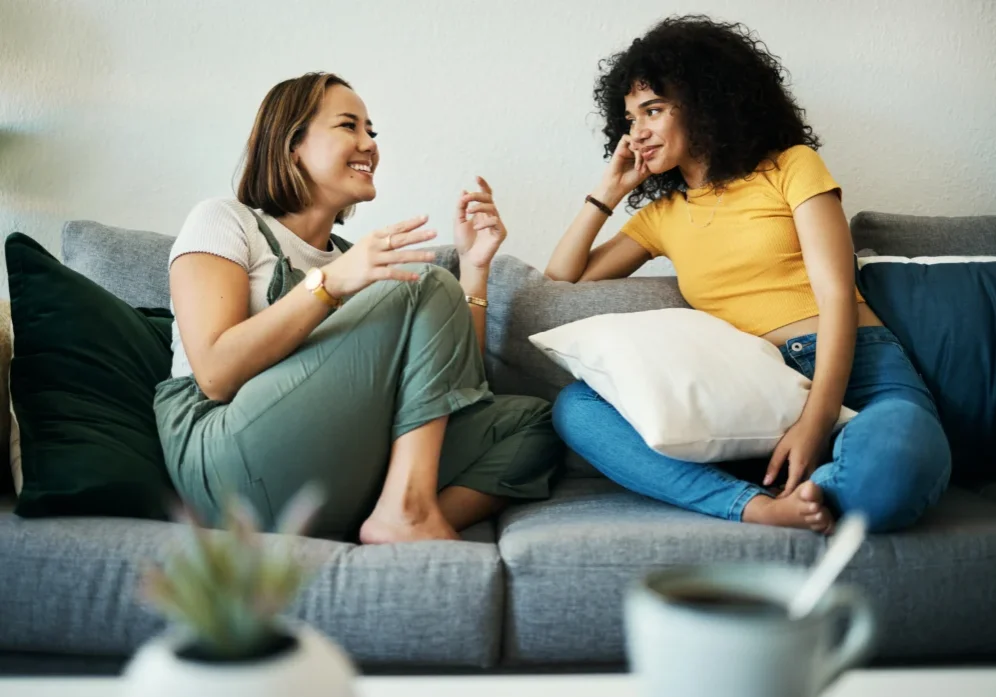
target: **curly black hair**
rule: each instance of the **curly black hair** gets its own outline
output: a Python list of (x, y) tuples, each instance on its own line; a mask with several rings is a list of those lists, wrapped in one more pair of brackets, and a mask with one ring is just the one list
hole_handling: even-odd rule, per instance
[[(720, 23), (704, 15), (669, 16), (621, 52), (601, 61), (593, 95), (604, 125), (606, 159), (610, 158), (622, 136), (631, 130), (625, 118), (624, 99), (634, 85), (646, 85), (657, 94), (679, 105), (692, 157), (703, 157), (707, 164), (706, 181), (715, 187), (753, 173), (765, 160), (795, 145), (804, 144), (818, 150), (821, 144), (785, 85), (788, 75), (778, 59), (754, 33), (741, 23)], [(679, 170), (675, 168), (649, 177), (629, 195), (628, 204), (631, 209), (688, 188)]]

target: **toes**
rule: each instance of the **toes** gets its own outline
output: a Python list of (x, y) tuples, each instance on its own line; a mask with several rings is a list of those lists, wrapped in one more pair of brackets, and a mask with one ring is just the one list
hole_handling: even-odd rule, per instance
[(811, 481), (806, 481), (798, 489), (799, 496), (802, 500), (822, 505), (823, 501), (823, 494), (821, 488)]
[(831, 534), (834, 528), (834, 520), (832, 515), (827, 508), (823, 508), (818, 512), (811, 515), (806, 515), (804, 519), (809, 528), (815, 532), (821, 533), (827, 535)]

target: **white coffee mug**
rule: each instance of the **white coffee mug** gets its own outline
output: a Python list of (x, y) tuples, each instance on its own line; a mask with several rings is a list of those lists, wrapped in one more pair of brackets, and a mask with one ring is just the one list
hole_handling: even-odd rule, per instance
[[(786, 607), (806, 577), (806, 569), (773, 565), (732, 564), (683, 567), (648, 574), (630, 589), (625, 599), (625, 622), (628, 657), (643, 697), (718, 697), (815, 697), (843, 672), (869, 656), (874, 638), (874, 617), (867, 601), (857, 589), (838, 585), (832, 588), (808, 617), (790, 621)], [(839, 632), (844, 619), (848, 627), (841, 638)]]

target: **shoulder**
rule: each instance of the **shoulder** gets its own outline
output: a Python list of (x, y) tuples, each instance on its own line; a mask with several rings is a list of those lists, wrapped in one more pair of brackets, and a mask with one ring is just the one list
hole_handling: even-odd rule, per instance
[(190, 210), (183, 228), (190, 226), (221, 225), (227, 227), (237, 227), (247, 232), (251, 230), (258, 230), (258, 225), (251, 209), (237, 200), (228, 198), (209, 198), (199, 202)]
[(834, 191), (841, 197), (841, 188), (829, 171), (821, 155), (808, 145), (796, 145), (780, 153), (773, 157), (774, 167), (768, 164), (766, 170), (762, 167), (765, 178), (769, 180), (787, 202), (793, 211), (801, 203), (811, 197), (824, 192)]
[(199, 202), (189, 212), (171, 250), (170, 263), (180, 255), (193, 252), (211, 253), (234, 261), (247, 268), (253, 255), (254, 241), (259, 235), (258, 224), (252, 210), (235, 199), (221, 198), (211, 198)]
[(826, 166), (820, 154), (808, 145), (795, 145), (783, 151), (776, 156), (775, 162), (779, 170), (790, 170), (794, 168), (808, 168), (817, 167), (825, 170)]

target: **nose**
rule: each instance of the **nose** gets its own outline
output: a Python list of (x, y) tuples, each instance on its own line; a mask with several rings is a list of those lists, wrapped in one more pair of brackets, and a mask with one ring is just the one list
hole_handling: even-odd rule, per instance
[(365, 130), (358, 143), (358, 149), (362, 152), (376, 152), (377, 148), (376, 142)]
[(639, 120), (635, 120), (631, 122), (631, 138), (638, 140), (646, 139), (650, 133), (648, 128)]

